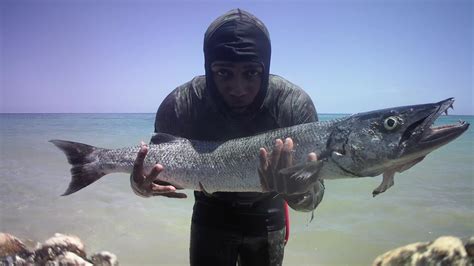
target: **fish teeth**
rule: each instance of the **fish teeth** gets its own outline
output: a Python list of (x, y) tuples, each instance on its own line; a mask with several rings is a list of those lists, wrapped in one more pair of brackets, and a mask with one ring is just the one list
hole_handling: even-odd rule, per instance
[(448, 114), (448, 109), (450, 109), (454, 110), (453, 103), (451, 103), (448, 108), (447, 107), (445, 111), (444, 109), (444, 112), (447, 116)]

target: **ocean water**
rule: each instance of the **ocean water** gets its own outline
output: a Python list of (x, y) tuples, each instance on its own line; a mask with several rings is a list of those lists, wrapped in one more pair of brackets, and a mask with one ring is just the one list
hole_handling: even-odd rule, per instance
[[(129, 176), (125, 174), (115, 174), (107, 176), (77, 193), (66, 197), (61, 197), (69, 182), (69, 166), (63, 154), (47, 140), (54, 139), (64, 139), (87, 143), (97, 146), (112, 148), (135, 145), (141, 140), (148, 141), (153, 131), (154, 114), (0, 114), (0, 231), (11, 233), (23, 239), (43, 241), (57, 232), (77, 235), (85, 242), (87, 253), (106, 250), (116, 253), (122, 265), (188, 265), (189, 232), (193, 201), (192, 191), (186, 191), (188, 198), (183, 200), (159, 197), (145, 199), (135, 196), (129, 186)], [(284, 265), (369, 265), (376, 256), (387, 250), (413, 242), (432, 240), (445, 234), (461, 237), (474, 235), (474, 133), (472, 127), (463, 136), (429, 155), (424, 161), (411, 169), (395, 176), (395, 186), (373, 199), (370, 192), (381, 183), (381, 177), (325, 181), (326, 191), (323, 201), (316, 211), (314, 220), (310, 223), (311, 214), (292, 211), (290, 240), (285, 250)], [(461, 119), (473, 124), (474, 116), (444, 116), (437, 120), (442, 124)], [(321, 120), (328, 120), (342, 115), (320, 115)]]

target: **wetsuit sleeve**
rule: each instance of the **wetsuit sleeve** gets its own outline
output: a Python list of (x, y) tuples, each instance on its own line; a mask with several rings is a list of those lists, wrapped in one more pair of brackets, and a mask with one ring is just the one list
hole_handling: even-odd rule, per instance
[[(189, 117), (188, 113), (189, 101), (186, 93), (183, 93), (183, 87), (178, 87), (167, 96), (160, 105), (156, 114), (154, 128), (154, 133), (164, 133), (176, 136), (185, 137), (190, 137), (188, 136), (192, 131), (191, 127), (190, 129)], [(151, 143), (155, 144), (152, 137)]]
[[(324, 193), (324, 184), (322, 180), (318, 180), (310, 190), (306, 194), (297, 195), (285, 196), (285, 199), (290, 207), (295, 210), (300, 211), (307, 211), (305, 212), (313, 211), (319, 204), (322, 200)], [(318, 121), (318, 116), (315, 108), (313, 103), (311, 99), (305, 92), (301, 91), (301, 93), (293, 98), (291, 111), (294, 125), (307, 123), (314, 122)]]
[(154, 133), (165, 133), (169, 134), (174, 135), (179, 131), (177, 127), (177, 123), (173, 123), (172, 121), (177, 121), (177, 116), (175, 110), (176, 100), (173, 91), (165, 98), (159, 107), (156, 114), (154, 128), (155, 126)]
[(291, 104), (292, 108), (292, 124), (295, 125), (309, 123), (318, 121), (318, 117), (316, 109), (310, 97), (304, 91), (300, 91), (300, 93), (296, 96), (294, 96)]

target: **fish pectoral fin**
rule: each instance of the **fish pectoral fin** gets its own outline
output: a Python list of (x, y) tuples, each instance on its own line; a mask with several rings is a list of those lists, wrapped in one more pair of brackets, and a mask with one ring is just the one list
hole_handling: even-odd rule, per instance
[(392, 186), (394, 185), (394, 176), (396, 172), (400, 173), (412, 167), (421, 161), (426, 157), (424, 156), (417, 158), (407, 163), (395, 166), (387, 170), (383, 173), (383, 178), (382, 182), (373, 192), (373, 197), (377, 196), (378, 194), (382, 193)]
[(396, 170), (394, 169), (392, 170), (388, 170), (383, 173), (383, 178), (382, 182), (373, 192), (373, 197), (377, 196), (379, 194), (384, 192), (392, 186), (394, 185), (394, 177)]
[(306, 192), (309, 186), (313, 184), (317, 181), (319, 172), (323, 165), (323, 161), (312, 161), (308, 162), (302, 163), (291, 167), (285, 168), (279, 171), (279, 175), (286, 179), (287, 190), (292, 193), (297, 193), (301, 191)]

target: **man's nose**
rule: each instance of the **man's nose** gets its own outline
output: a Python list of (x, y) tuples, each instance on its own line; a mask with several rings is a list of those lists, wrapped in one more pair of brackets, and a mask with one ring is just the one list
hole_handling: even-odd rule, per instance
[(240, 97), (245, 95), (246, 93), (247, 95), (246, 84), (244, 80), (237, 78), (233, 83), (229, 94), (236, 97)]

